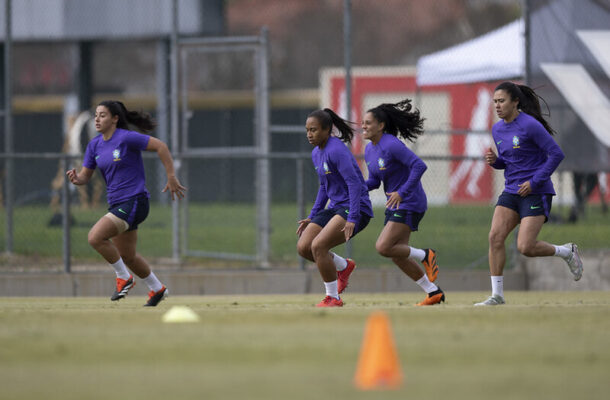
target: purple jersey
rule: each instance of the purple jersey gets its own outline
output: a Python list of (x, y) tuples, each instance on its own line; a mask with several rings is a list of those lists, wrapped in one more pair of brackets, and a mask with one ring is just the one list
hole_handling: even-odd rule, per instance
[(373, 217), (372, 207), (361, 171), (354, 157), (342, 141), (336, 137), (330, 136), (323, 150), (316, 146), (312, 152), (312, 160), (319, 179), (320, 185), (317, 197), (309, 216), (310, 219), (325, 207), (326, 203), (330, 199), (329, 208), (342, 207), (349, 209), (347, 221), (357, 223), (361, 213)]
[(398, 192), (402, 199), (398, 208), (421, 213), (427, 211), (427, 198), (421, 183), (421, 178), (427, 167), (425, 163), (398, 138), (390, 134), (384, 133), (377, 144), (368, 143), (365, 149), (365, 158), (369, 172), (369, 178), (366, 182), (368, 190), (377, 189), (383, 181), (385, 193)]
[(560, 148), (541, 123), (528, 114), (522, 112), (510, 123), (500, 120), (492, 126), (492, 135), (499, 153), (496, 161), (492, 166), (497, 169), (504, 169), (505, 189), (507, 193), (517, 194), (520, 184), (529, 180), (533, 194), (556, 194), (551, 180), (551, 175), (565, 156)]
[(110, 205), (115, 204), (134, 196), (143, 193), (149, 194), (145, 185), (145, 174), (141, 151), (145, 150), (148, 144), (150, 136), (135, 132), (122, 129), (116, 129), (109, 141), (105, 141), (102, 134), (95, 137), (88, 144), (84, 157), (83, 166), (92, 170), (98, 167), (106, 183), (107, 189), (107, 200)]

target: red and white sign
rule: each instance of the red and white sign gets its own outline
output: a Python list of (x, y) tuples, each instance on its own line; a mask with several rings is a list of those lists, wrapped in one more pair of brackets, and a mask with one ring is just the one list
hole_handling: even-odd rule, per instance
[[(406, 94), (411, 98), (416, 97), (421, 100), (442, 94), (448, 97), (450, 101), (434, 103), (434, 107), (445, 107), (443, 110), (426, 109), (424, 100), (417, 105), (426, 119), (426, 125), (439, 126), (450, 134), (447, 147), (434, 148), (435, 156), (461, 156), (478, 157), (480, 160), (458, 160), (446, 164), (447, 171), (428, 171), (425, 175), (433, 174), (432, 179), (439, 180), (429, 187), (424, 186), (429, 198), (438, 199), (443, 203), (490, 203), (493, 199), (493, 176), (492, 169), (484, 163), (482, 157), (487, 148), (494, 145), (490, 135), (482, 132), (489, 132), (494, 121), (492, 103), (493, 90), (496, 83), (479, 83), (440, 85), (417, 87), (414, 68), (404, 67), (373, 67), (369, 68), (353, 68), (352, 73), (352, 108), (349, 120), (360, 123), (365, 111), (366, 96), (373, 96), (377, 99), (381, 99), (385, 96), (393, 100), (397, 94)], [(323, 70), (321, 76), (322, 107), (328, 107), (338, 112), (342, 117), (346, 118), (345, 101), (345, 84), (343, 68)], [(364, 144), (360, 135), (356, 135), (352, 144), (353, 154), (363, 154)], [(448, 121), (435, 121), (436, 115), (449, 115)]]

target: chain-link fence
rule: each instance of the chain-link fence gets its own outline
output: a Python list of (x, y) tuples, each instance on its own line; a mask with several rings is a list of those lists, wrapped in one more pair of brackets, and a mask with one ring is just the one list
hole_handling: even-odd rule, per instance
[[(517, 22), (523, 11), (523, 1), (391, 1), (355, 0), (351, 2), (352, 52), (351, 111), (347, 113), (341, 34), (344, 2), (267, 1), (254, 8), (246, 1), (159, 0), (122, 2), (69, 1), (12, 1), (12, 28), (12, 149), (3, 140), (0, 164), (12, 163), (12, 187), (7, 191), (6, 167), (2, 173), (4, 212), (0, 214), (0, 248), (4, 254), (0, 262), (0, 270), (64, 270), (66, 255), (73, 271), (101, 263), (101, 257), (87, 244), (87, 231), (106, 211), (105, 188), (97, 171), (93, 183), (81, 188), (66, 185), (64, 173), (68, 166), (78, 166), (92, 133), (87, 114), (98, 101), (109, 98), (123, 100), (129, 108), (151, 111), (160, 124), (153, 134), (173, 146), (171, 111), (174, 105), (178, 110), (178, 147), (172, 149), (189, 192), (178, 219), (166, 194), (159, 193), (165, 184), (164, 168), (153, 154), (145, 157), (147, 185), (151, 195), (151, 214), (139, 231), (139, 253), (157, 264), (180, 264), (184, 269), (203, 266), (229, 268), (261, 265), (260, 235), (270, 235), (264, 261), (272, 267), (302, 267), (295, 249), (297, 220), (309, 212), (318, 188), (303, 127), (307, 115), (315, 108), (331, 107), (357, 123), (369, 107), (410, 97), (426, 119), (426, 134), (409, 146), (429, 165), (422, 181), (429, 200), (429, 210), (412, 240), (413, 246), (437, 248), (440, 264), (447, 268), (487, 268), (487, 237), (494, 203), (503, 186), (503, 176), (483, 163), (480, 155), (490, 144), (490, 129), (495, 120), (491, 99), (495, 85), (503, 79), (525, 79), (523, 68), (508, 73), (498, 63), (481, 67), (488, 77), (453, 81), (423, 81), (420, 72), (430, 72), (433, 64), (420, 65), (419, 60), (435, 60), (463, 47), (453, 47), (517, 20), (516, 33), (504, 40), (525, 44), (525, 22)], [(172, 14), (177, 9), (175, 34), (182, 40), (206, 37), (259, 37), (262, 26), (269, 26), (268, 154), (261, 154), (256, 131), (259, 121), (256, 59), (251, 51), (194, 52), (182, 60), (177, 52), (173, 56), (178, 68), (179, 103), (172, 105)], [(606, 248), (605, 177), (593, 192), (587, 212), (580, 215), (576, 224), (565, 224), (576, 198), (571, 171), (553, 175), (557, 192), (550, 226), (544, 228), (541, 238), (554, 242), (577, 241), (585, 248)], [(374, 244), (383, 224), (383, 192), (371, 192), (376, 216), (368, 227), (355, 238), (350, 251), (362, 267), (390, 264), (375, 252)], [(446, 66), (471, 68), (491, 50), (474, 46)], [(268, 203), (260, 195), (261, 161), (265, 161), (269, 184)], [(356, 140), (353, 151), (360, 158), (365, 144)], [(177, 261), (174, 246), (175, 236), (180, 235)], [(5, 193), (11, 194), (10, 216)]]

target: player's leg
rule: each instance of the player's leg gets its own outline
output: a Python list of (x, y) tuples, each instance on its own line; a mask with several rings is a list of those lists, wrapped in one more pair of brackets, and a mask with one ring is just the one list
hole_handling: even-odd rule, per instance
[[(149, 289), (149, 300), (147, 304), (155, 306), (168, 295), (167, 288), (160, 281), (151, 269), (145, 259), (136, 252), (138, 237), (138, 229), (132, 229), (118, 235), (112, 239), (125, 263), (138, 277), (142, 279)], [(149, 304), (153, 298), (153, 304)]]
[(530, 257), (558, 256), (565, 260), (576, 282), (581, 279), (583, 271), (583, 265), (578, 252), (578, 246), (573, 243), (569, 243), (562, 245), (554, 245), (543, 241), (539, 241), (537, 237), (543, 225), (548, 219), (552, 205), (552, 195), (543, 194), (541, 195), (531, 195), (523, 198), (519, 213), (522, 217), (518, 240), (518, 250), (523, 254)]
[(555, 253), (555, 248), (550, 244), (546, 242), (537, 240), (537, 238), (545, 221), (546, 217), (542, 214), (537, 216), (528, 216), (521, 219), (519, 231), (517, 239), (517, 248), (520, 253), (528, 257), (540, 257), (553, 256)]
[[(407, 257), (413, 260), (421, 262), (425, 268), (425, 272), (429, 280), (433, 282), (437, 279), (439, 270), (436, 258), (436, 254), (435, 250), (429, 248), (425, 249), (421, 249), (413, 247), (408, 244), (410, 233), (418, 230), (418, 226), (425, 213), (412, 212), (407, 210), (386, 210), (385, 215), (384, 228), (380, 234), (376, 243), (376, 248), (380, 255), (391, 258), (396, 257)], [(402, 240), (406, 237), (406, 241)]]
[(496, 206), (494, 212), (488, 239), (489, 241), (489, 255), (490, 271), (492, 276), (502, 276), (506, 257), (505, 241), (508, 236), (520, 222), (519, 214), (515, 210), (501, 206)]
[[(314, 261), (313, 255), (311, 251), (311, 244), (313, 240), (319, 233), (323, 227), (313, 222), (310, 222), (299, 238), (297, 244), (297, 251), (300, 256), (310, 261)], [(331, 251), (331, 254), (337, 272), (347, 272), (351, 273), (355, 267), (355, 264), (353, 260), (344, 258)], [(342, 289), (338, 292), (341, 293)]]
[(480, 303), (475, 303), (476, 306), (493, 305), (504, 304), (503, 283), (503, 270), (506, 258), (505, 240), (515, 227), (519, 224), (520, 218), (518, 213), (513, 209), (498, 204), (495, 208), (488, 238), (489, 242), (489, 259), (492, 289), (492, 295), (486, 300)]
[(384, 227), (376, 243), (376, 248), (380, 255), (391, 258), (394, 263), (408, 276), (416, 282), (427, 294), (426, 299), (417, 305), (430, 305), (437, 304), (444, 301), (445, 297), (443, 292), (440, 288), (430, 281), (427, 275), (412, 257), (414, 251), (408, 246), (411, 232), (411, 227), (405, 223), (389, 221)]
[[(331, 251), (330, 254), (333, 260), (337, 273), (338, 293), (340, 294), (348, 287), (351, 274), (353, 273), (356, 267), (356, 262), (352, 259), (346, 259), (339, 256), (335, 253)], [(366, 227), (370, 221), (370, 217), (362, 213), (354, 228), (353, 237)], [(342, 213), (339, 215), (346, 215)]]
[(297, 245), (297, 251), (300, 256), (308, 260), (313, 262), (315, 261), (311, 250), (311, 245), (313, 241), (323, 228), (324, 227), (314, 223), (310, 222), (302, 233), (298, 240)]
[(314, 259), (324, 283), (326, 291), (326, 298), (317, 306), (327, 306), (326, 302), (338, 306), (342, 305), (338, 292), (337, 273), (330, 250), (340, 244), (345, 243), (345, 236), (342, 230), (346, 224), (346, 220), (338, 215), (334, 215), (314, 239), (311, 245), (311, 249)]
[[(99, 219), (90, 230), (88, 234), (88, 244), (95, 249), (108, 263), (113, 264), (118, 260), (120, 256), (118, 251), (110, 239), (120, 233), (119, 225), (124, 225), (120, 222), (117, 222), (118, 218), (109, 213)], [(127, 228), (122, 227), (123, 231)]]
[(128, 292), (135, 284), (133, 277), (128, 270), (116, 246), (110, 239), (124, 232), (128, 227), (127, 222), (110, 213), (106, 213), (91, 229), (88, 235), (88, 243), (114, 268), (116, 275), (116, 288), (110, 299), (114, 301), (124, 298)]

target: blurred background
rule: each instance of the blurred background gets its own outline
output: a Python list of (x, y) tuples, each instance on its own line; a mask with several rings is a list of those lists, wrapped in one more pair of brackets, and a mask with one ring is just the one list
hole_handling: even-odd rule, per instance
[[(539, 238), (556, 243), (576, 241), (585, 252), (609, 250), (610, 218), (607, 213), (610, 121), (610, 2), (606, 0), (381, 0), (4, 0), (0, 2), (1, 70), (0, 178), (2, 182), (0, 224), (0, 271), (84, 271), (104, 267), (101, 257), (87, 244), (87, 231), (106, 211), (105, 187), (97, 171), (89, 186), (76, 188), (65, 180), (65, 170), (80, 167), (85, 145), (95, 134), (90, 120), (96, 104), (105, 99), (123, 100), (128, 109), (148, 111), (159, 123), (153, 135), (169, 144), (189, 194), (179, 205), (160, 192), (166, 183), (164, 170), (156, 155), (145, 157), (148, 189), (151, 193), (151, 214), (139, 231), (139, 252), (156, 266), (170, 269), (305, 268), (295, 251), (297, 221), (308, 214), (319, 188), (304, 130), (306, 115), (318, 108), (329, 107), (358, 124), (367, 108), (411, 97), (426, 119), (426, 134), (409, 146), (429, 165), (423, 179), (430, 207), (411, 243), (415, 246), (436, 248), (442, 268), (487, 270), (487, 235), (496, 198), (503, 188), (503, 174), (485, 165), (481, 156), (492, 143), (490, 129), (496, 119), (492, 104), (493, 88), (506, 79), (529, 84), (546, 100), (557, 139), (567, 157), (553, 176), (556, 192), (551, 219)], [(383, 192), (371, 192), (376, 216), (369, 226), (338, 252), (353, 256), (363, 269), (390, 266), (392, 262), (376, 254), (374, 244), (383, 224)], [(361, 160), (365, 143), (358, 137), (351, 147)], [(508, 267), (515, 265), (513, 248)]]

